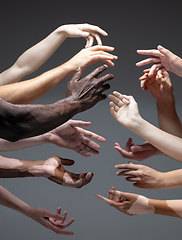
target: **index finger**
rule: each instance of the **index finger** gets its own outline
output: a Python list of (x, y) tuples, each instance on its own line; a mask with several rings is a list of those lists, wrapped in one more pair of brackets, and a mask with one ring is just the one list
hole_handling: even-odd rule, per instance
[(115, 168), (118, 169), (126, 169), (137, 170), (138, 169), (138, 165), (132, 164), (118, 164), (120, 165), (115, 165)]
[(137, 53), (143, 55), (152, 55), (158, 57), (162, 54), (158, 51), (160, 50), (153, 49), (149, 49), (151, 50), (137, 50)]

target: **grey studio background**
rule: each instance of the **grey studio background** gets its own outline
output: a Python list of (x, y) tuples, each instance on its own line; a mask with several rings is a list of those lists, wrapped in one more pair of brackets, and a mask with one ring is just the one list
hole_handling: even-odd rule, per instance
[[(105, 204), (94, 196), (96, 193), (106, 196), (111, 186), (115, 186), (119, 190), (142, 194), (150, 198), (163, 199), (182, 199), (181, 189), (155, 191), (136, 188), (130, 183), (126, 182), (124, 178), (116, 176), (115, 164), (129, 162), (121, 156), (114, 148), (114, 143), (119, 142), (123, 148), (128, 138), (133, 137), (135, 144), (141, 144), (145, 141), (116, 122), (109, 112), (109, 98), (99, 103), (93, 108), (74, 117), (74, 118), (92, 122), (88, 129), (103, 136), (107, 139), (106, 143), (101, 145), (100, 156), (91, 155), (88, 159), (71, 150), (64, 149), (48, 144), (12, 152), (1, 152), (3, 156), (29, 160), (44, 160), (55, 155), (76, 160), (74, 165), (66, 169), (78, 173), (92, 171), (95, 175), (90, 184), (81, 189), (66, 188), (42, 178), (8, 179), (0, 179), (1, 185), (28, 204), (35, 207), (42, 207), (55, 212), (58, 206), (68, 212), (67, 219), (74, 217), (75, 221), (67, 230), (75, 232), (74, 236), (57, 235), (36, 222), (13, 210), (0, 206), (0, 240), (33, 240), (68, 239), (85, 240), (134, 239), (147, 240), (160, 239), (175, 239), (181, 236), (181, 219), (149, 214), (130, 217), (123, 214)], [(11, 66), (24, 51), (44, 38), (60, 25), (71, 23), (88, 23), (98, 25), (109, 33), (109, 37), (102, 37), (103, 44), (116, 47), (114, 53), (119, 56), (113, 68), (109, 68), (106, 73), (112, 73), (116, 77), (110, 83), (111, 87), (107, 94), (117, 90), (125, 94), (133, 95), (138, 103), (141, 115), (147, 120), (157, 126), (156, 104), (149, 92), (141, 91), (138, 78), (142, 75), (143, 68), (136, 68), (135, 63), (144, 58), (136, 53), (136, 49), (149, 49), (161, 44), (178, 55), (182, 57), (181, 28), (182, 17), (179, 1), (175, 0), (171, 1), (114, 1), (63, 1), (59, 0), (45, 1), (1, 1), (0, 8), (1, 32), (0, 57), (1, 61), (0, 68), (1, 72)], [(85, 43), (85, 39), (67, 39), (50, 59), (35, 73), (24, 79), (28, 79), (38, 75), (63, 63), (69, 59), (83, 48)], [(181, 168), (181, 163), (164, 156), (157, 156), (141, 162), (159, 171), (166, 171)], [(45, 104), (54, 102), (65, 97), (66, 85), (71, 76), (40, 99), (35, 102)], [(171, 79), (173, 84), (177, 110), (180, 118), (182, 118), (181, 99), (182, 79), (170, 73)], [(83, 77), (103, 63), (99, 62), (84, 70)]]

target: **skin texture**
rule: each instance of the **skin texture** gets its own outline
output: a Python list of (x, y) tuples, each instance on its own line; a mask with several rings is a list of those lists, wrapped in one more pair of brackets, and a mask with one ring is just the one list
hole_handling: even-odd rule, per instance
[(130, 216), (138, 215), (147, 213), (164, 215), (169, 216), (177, 217), (181, 218), (182, 210), (182, 200), (158, 200), (146, 198), (146, 197), (141, 195), (130, 193), (125, 192), (121, 192), (112, 187), (109, 191), (109, 198), (106, 198), (100, 195), (96, 194), (95, 196), (110, 206), (111, 206), (123, 213)]
[(88, 24), (69, 24), (65, 25), (59, 27), (50, 34), (44, 39), (32, 47), (22, 54), (12, 66), (8, 69), (0, 74), (0, 85), (8, 84), (16, 82), (20, 80), (25, 76), (37, 70), (41, 65), (47, 61), (50, 57), (57, 49), (68, 37), (71, 38), (84, 37), (86, 40), (86, 47), (90, 47), (93, 45), (94, 37), (96, 40), (98, 45), (103, 45), (99, 34), (106, 36), (108, 35), (104, 30), (97, 26), (92, 25)]
[(96, 78), (108, 68), (107, 65), (103, 65), (95, 70), (84, 78), (81, 79), (82, 72), (80, 68), (78, 69), (76, 73), (70, 81), (67, 86), (67, 97), (52, 104), (44, 105), (14, 105), (4, 101), (5, 100), (0, 99), (1, 109), (2, 109), (0, 115), (1, 120), (0, 133), (1, 131), (0, 137), (9, 141), (16, 141), (25, 138), (36, 136), (42, 134), (51, 130), (66, 122), (75, 115), (86, 110), (91, 108), (100, 101), (104, 100), (107, 96), (102, 93), (106, 90), (110, 88), (109, 84), (104, 84), (109, 80), (113, 80), (113, 74), (108, 74), (100, 78)]
[(90, 173), (85, 173), (77, 174), (70, 172), (66, 170), (65, 169), (63, 165), (68, 166), (70, 166), (74, 164), (73, 160), (66, 159), (58, 157), (52, 157), (45, 161), (33, 161), (21, 160), (5, 158), (1, 156), (0, 159), (0, 178), (7, 178), (30, 177), (44, 177), (60, 185), (76, 188), (80, 188), (84, 186), (90, 182), (93, 176), (93, 173), (89, 172)]
[(150, 76), (155, 75), (155, 72), (158, 68), (158, 77), (161, 78), (162, 78), (162, 72), (166, 70), (166, 71), (170, 71), (181, 77), (182, 77), (182, 59), (167, 49), (159, 45), (157, 48), (157, 50), (154, 49), (150, 50), (137, 50), (137, 53), (143, 55), (151, 55), (153, 56), (149, 58), (136, 63), (136, 66), (143, 66), (147, 64), (153, 63), (153, 65), (150, 70), (149, 75)]
[(68, 120), (67, 122), (54, 129), (49, 132), (45, 133), (45, 134), (30, 138), (20, 140), (16, 142), (10, 142), (6, 140), (2, 139), (0, 139), (0, 151), (12, 151), (29, 147), (42, 144), (49, 143), (56, 145), (59, 147), (67, 148), (72, 150), (86, 157), (90, 157), (90, 153), (97, 155), (99, 154), (100, 146), (100, 145), (93, 141), (91, 139), (99, 141), (101, 143), (105, 143), (106, 139), (103, 137), (90, 131), (83, 129), (83, 127), (89, 127), (92, 123), (78, 120)]
[[(157, 101), (158, 115), (159, 128), (169, 133), (182, 138), (182, 127), (181, 122), (177, 114), (175, 107), (175, 102), (173, 94), (173, 89), (169, 75), (166, 71), (162, 73), (163, 78), (159, 78), (157, 72), (152, 76), (150, 78), (149, 73), (150, 69), (144, 70), (144, 75), (139, 78), (141, 82), (141, 86), (144, 91), (149, 90), (152, 95)], [(126, 144), (125, 150), (121, 148), (121, 147), (117, 142), (115, 147), (124, 158), (139, 160), (140, 161), (155, 155), (164, 154), (153, 146), (150, 143), (146, 142), (142, 145), (135, 145), (130, 138)]]
[(26, 216), (31, 218), (35, 221), (36, 221), (48, 229), (58, 234), (69, 235), (73, 235), (73, 233), (74, 232), (62, 230), (72, 224), (74, 220), (74, 218), (70, 218), (67, 222), (64, 222), (66, 218), (67, 213), (65, 210), (61, 216), (60, 212), (61, 214), (61, 210), (60, 206), (57, 210), (57, 213), (53, 213), (45, 209), (41, 208), (34, 208), (30, 206), (18, 198), (16, 197), (1, 186), (0, 187), (0, 204), (12, 209), (18, 211)]
[(113, 92), (114, 95), (109, 95), (109, 97), (112, 101), (110, 104), (111, 107), (110, 112), (111, 114), (118, 122), (132, 131), (143, 138), (157, 148), (162, 152), (167, 155), (179, 161), (182, 161), (182, 157), (181, 146), (182, 142), (181, 138), (175, 136), (167, 133), (149, 123), (142, 118), (139, 113), (138, 106), (133, 97), (129, 96), (123, 95), (117, 92)]
[(2, 86), (0, 86), (0, 98), (8, 102), (15, 104), (28, 104), (36, 100), (63, 81), (67, 77), (75, 73), (77, 68), (80, 67), (82, 71), (88, 66), (97, 62), (101, 60), (106, 63), (110, 66), (114, 66), (114, 63), (110, 60), (116, 60), (118, 57), (104, 51), (114, 51), (114, 47), (104, 46), (97, 45), (99, 46), (88, 47), (90, 48), (83, 49), (67, 62), (32, 79), (27, 80)]

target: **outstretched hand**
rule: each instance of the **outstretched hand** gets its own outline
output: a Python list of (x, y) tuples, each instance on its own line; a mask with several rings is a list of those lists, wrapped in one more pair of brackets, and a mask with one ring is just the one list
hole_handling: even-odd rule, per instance
[(80, 127), (89, 127), (92, 123), (78, 120), (70, 120), (55, 129), (45, 134), (48, 134), (50, 143), (52, 143), (60, 147), (71, 149), (80, 154), (86, 157), (89, 157), (91, 153), (96, 155), (100, 153), (99, 152), (100, 147), (98, 144), (88, 138), (91, 138), (98, 141), (102, 143), (106, 143), (106, 139), (90, 131), (88, 131)]
[(100, 37), (99, 34), (103, 34), (101, 35), (105, 36), (109, 35), (104, 30), (97, 26), (85, 23), (86, 24), (74, 24), (64, 25), (59, 28), (62, 30), (64, 30), (68, 37), (84, 37), (86, 40), (86, 46), (84, 47), (89, 47), (93, 45), (94, 39), (95, 38), (98, 44), (98, 45), (102, 45), (102, 42)]
[(44, 168), (45, 168), (45, 172), (44, 177), (46, 177), (50, 180), (54, 182), (63, 186), (75, 188), (80, 188), (84, 186), (90, 182), (93, 176), (93, 173), (90, 172), (86, 173), (77, 174), (67, 171), (63, 166), (63, 165), (70, 166), (74, 164), (74, 162), (73, 160), (65, 159), (58, 157), (52, 157), (45, 161)]
[(140, 161), (142, 161), (148, 158), (157, 155), (162, 154), (164, 154), (152, 145), (150, 143), (146, 142), (144, 144), (140, 145), (135, 145), (133, 142), (132, 138), (129, 138), (126, 144), (125, 149), (122, 148), (119, 143), (115, 143), (115, 147), (114, 148), (120, 153), (123, 158), (132, 159)]
[(160, 79), (162, 76), (162, 72), (166, 70), (174, 73), (181, 77), (182, 77), (182, 59), (165, 48), (159, 45), (157, 48), (157, 50), (154, 49), (150, 50), (137, 50), (137, 53), (143, 55), (152, 55), (152, 57), (148, 58), (137, 63), (136, 62), (136, 66), (143, 66), (148, 64), (153, 63), (153, 65), (150, 70), (149, 75), (150, 77), (154, 75), (157, 69), (159, 70), (158, 75)]
[(66, 96), (74, 99), (75, 103), (77, 102), (79, 111), (80, 112), (90, 109), (100, 101), (105, 100), (106, 96), (103, 92), (109, 89), (110, 85), (109, 84), (105, 84), (108, 80), (112, 80), (115, 77), (111, 74), (108, 74), (98, 79), (97, 77), (104, 71), (108, 68), (107, 64), (97, 68), (91, 73), (84, 78), (82, 79), (81, 80), (82, 72), (80, 68), (78, 68), (75, 74), (68, 84), (67, 85), (67, 89)]
[(164, 188), (163, 181), (162, 183), (164, 173), (157, 171), (147, 166), (136, 164), (130, 162), (127, 164), (118, 164), (114, 167), (117, 169), (122, 169), (122, 171), (118, 171), (117, 174), (119, 176), (125, 176), (125, 179), (130, 182), (133, 182), (133, 185), (136, 187), (150, 189), (162, 189)]
[(153, 97), (157, 100), (166, 101), (167, 99), (172, 97), (173, 93), (173, 89), (169, 75), (167, 71), (162, 72), (160, 79), (158, 75), (159, 70), (156, 71), (151, 77), (149, 76), (150, 70), (151, 69), (147, 69), (145, 70), (144, 71), (144, 75), (139, 78), (139, 79), (141, 82), (141, 87), (145, 92), (148, 88), (151, 93)]
[[(116, 60), (118, 57), (112, 54), (108, 53), (109, 52), (112, 52), (114, 49), (114, 47), (97, 45), (98, 46), (94, 46), (87, 48), (83, 49), (79, 52), (67, 62), (71, 66), (74, 71), (79, 67), (80, 67), (82, 71), (88, 66), (97, 62), (101, 60), (110, 66), (114, 66), (114, 64), (112, 61), (112, 60)], [(109, 51), (107, 52), (105, 51)]]
[(110, 112), (111, 114), (119, 123), (128, 128), (132, 127), (133, 123), (134, 122), (138, 120), (140, 116), (139, 112), (138, 105), (132, 96), (127, 96), (115, 91), (114, 91), (112, 96), (111, 93), (108, 97), (113, 101), (111, 102), (110, 103)]
[(137, 215), (151, 212), (150, 213), (154, 212), (154, 208), (148, 204), (148, 199), (145, 197), (141, 195), (123, 192), (117, 191), (113, 186), (110, 191), (109, 189), (109, 198), (106, 198), (100, 195), (96, 194), (95, 196), (102, 200), (103, 201), (107, 204), (115, 208), (121, 212), (128, 215), (132, 216), (133, 215)]
[(61, 214), (61, 210), (60, 206), (57, 210), (57, 213), (53, 213), (45, 209), (41, 208), (31, 208), (31, 210), (27, 215), (48, 229), (49, 229), (56, 233), (56, 234), (69, 235), (73, 235), (74, 233), (70, 231), (68, 231), (62, 230), (65, 228), (72, 224), (72, 223), (74, 220), (74, 218), (70, 218), (67, 222), (64, 223), (67, 213), (65, 210), (61, 216), (60, 212)]

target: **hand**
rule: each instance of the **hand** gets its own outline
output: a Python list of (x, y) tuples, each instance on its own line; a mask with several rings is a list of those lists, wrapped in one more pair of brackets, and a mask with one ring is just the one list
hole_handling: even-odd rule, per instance
[(60, 27), (60, 30), (64, 31), (68, 37), (84, 37), (86, 40), (86, 46), (84, 47), (90, 47), (93, 45), (94, 39), (95, 38), (98, 44), (98, 45), (102, 45), (102, 42), (100, 37), (99, 34), (103, 34), (101, 35), (105, 36), (109, 35), (103, 30), (97, 26), (92, 25), (88, 24), (84, 23), (86, 24), (76, 24), (64, 25)]
[(146, 142), (142, 145), (136, 145), (132, 142), (132, 138), (129, 138), (126, 144), (125, 149), (125, 150), (120, 147), (119, 143), (115, 143), (115, 147), (114, 148), (121, 154), (123, 158), (132, 159), (140, 161), (142, 161), (148, 158), (157, 155), (162, 154), (164, 154), (152, 145), (150, 143)]
[(136, 187), (150, 189), (163, 189), (164, 184), (163, 183), (163, 177), (164, 173), (157, 171), (149, 167), (143, 165), (135, 164), (134, 164), (130, 162), (127, 164), (119, 164), (114, 167), (117, 169), (125, 169), (122, 171), (118, 171), (117, 174), (119, 176), (125, 176), (125, 179), (130, 182), (133, 182), (133, 185)]
[(145, 74), (141, 77), (139, 79), (141, 82), (141, 88), (146, 91), (148, 88), (154, 98), (158, 100), (161, 100), (166, 101), (173, 96), (173, 88), (170, 79), (169, 75), (166, 71), (162, 72), (162, 76), (160, 79), (157, 73), (160, 72), (157, 70), (150, 78), (149, 75), (150, 69), (143, 70)]
[(85, 49), (83, 49), (68, 61), (67, 64), (69, 64), (74, 71), (79, 67), (80, 67), (82, 71), (88, 66), (97, 62), (100, 60), (104, 62), (110, 66), (114, 66), (114, 63), (110, 60), (116, 60), (117, 58), (117, 56), (115, 56), (104, 51), (113, 51), (114, 49), (113, 47), (105, 46), (101, 46), (97, 45), (97, 46), (90, 47)]
[(170, 71), (176, 74), (181, 77), (182, 77), (182, 59), (170, 51), (159, 45), (157, 48), (158, 50), (153, 49), (151, 50), (137, 50), (137, 53), (144, 55), (152, 55), (154, 56), (144, 60), (143, 60), (135, 64), (138, 66), (143, 66), (147, 64), (154, 63), (150, 70), (149, 75), (150, 77), (154, 75), (156, 70), (159, 69), (159, 77), (163, 70)]
[(27, 215), (45, 227), (49, 229), (58, 234), (69, 235), (73, 235), (74, 233), (70, 231), (68, 231), (62, 230), (65, 228), (72, 224), (72, 223), (74, 220), (74, 218), (70, 218), (67, 222), (64, 223), (67, 213), (65, 210), (62, 215), (60, 215), (61, 211), (61, 210), (60, 206), (57, 210), (57, 213), (53, 213), (45, 209), (41, 208), (31, 208), (31, 210)]
[(113, 101), (109, 103), (111, 108), (110, 111), (111, 114), (118, 122), (126, 127), (130, 128), (132, 126), (132, 122), (137, 122), (140, 116), (137, 104), (132, 96), (129, 96), (123, 95), (118, 92), (114, 91), (113, 94), (115, 95), (111, 95), (110, 93), (109, 98)]
[(104, 84), (107, 80), (112, 80), (114, 76), (112, 74), (108, 74), (98, 79), (97, 78), (100, 74), (108, 68), (106, 64), (102, 66), (97, 68), (91, 73), (85, 77), (86, 78), (81, 79), (82, 72), (80, 68), (77, 71), (73, 77), (67, 85), (67, 89), (66, 96), (69, 97), (73, 98), (73, 101), (78, 102), (79, 110), (79, 112), (81, 112), (89, 109), (99, 102), (100, 101), (104, 100), (107, 96), (103, 94), (102, 95), (103, 91), (110, 89), (110, 85), (108, 84)]
[(110, 191), (109, 189), (109, 197), (108, 199), (100, 195), (96, 194), (95, 196), (102, 200), (103, 201), (107, 204), (115, 208), (121, 212), (128, 215), (132, 216), (133, 215), (137, 215), (147, 213), (154, 213), (154, 209), (153, 206), (149, 206), (148, 201), (148, 200), (146, 197), (136, 194), (129, 193), (117, 191), (113, 186)]
[(96, 143), (95, 142), (90, 140), (89, 138), (91, 138), (98, 141), (103, 143), (106, 142), (106, 139), (94, 133), (81, 128), (82, 127), (87, 127), (91, 125), (91, 123), (77, 120), (70, 120), (55, 129), (45, 134), (49, 136), (49, 142), (54, 144), (60, 147), (71, 149), (80, 154), (86, 157), (89, 157), (91, 153), (96, 155), (100, 153), (99, 152), (100, 146)]
[(74, 164), (74, 162), (73, 160), (65, 159), (58, 157), (52, 157), (45, 161), (45, 163), (43, 167), (45, 168), (45, 172), (44, 176), (48, 178), (50, 180), (54, 182), (63, 186), (75, 188), (80, 188), (84, 186), (90, 182), (93, 176), (93, 173), (89, 172), (90, 173), (84, 173), (78, 174), (72, 173), (64, 169), (63, 165), (65, 165), (69, 166)]

